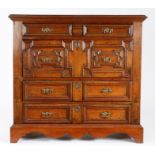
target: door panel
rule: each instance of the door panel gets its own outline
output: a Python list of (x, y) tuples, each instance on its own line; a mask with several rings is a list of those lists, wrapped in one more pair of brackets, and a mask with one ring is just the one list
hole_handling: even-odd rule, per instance
[(91, 46), (90, 49), (87, 50), (87, 63), (84, 67), (84, 77), (103, 77), (110, 78), (114, 77), (119, 78), (130, 78), (131, 76), (132, 52), (131, 45), (129, 45), (133, 42), (127, 41), (115, 40), (109, 39), (111, 40), (96, 40), (91, 42)]
[(66, 47), (69, 44), (59, 40), (41, 40), (43, 41), (37, 40), (31, 40), (31, 42), (29, 41), (25, 41), (24, 43), (25, 46), (23, 52), (23, 76), (26, 77), (70, 77), (71, 75), (71, 71), (69, 67), (68, 66), (68, 61), (67, 63), (68, 57), (68, 52)]

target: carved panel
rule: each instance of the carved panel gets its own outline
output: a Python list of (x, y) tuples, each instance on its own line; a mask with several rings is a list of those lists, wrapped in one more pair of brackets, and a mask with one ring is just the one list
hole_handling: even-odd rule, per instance
[[(70, 69), (66, 67), (68, 66), (67, 59), (67, 52), (66, 43), (62, 41), (52, 41), (48, 40), (46, 41), (38, 41), (26, 42), (25, 40), (25, 46), (23, 54), (23, 63), (24, 61), (23, 68), (23, 72), (24, 76), (29, 77), (33, 76), (34, 77), (67, 77), (71, 76), (70, 70)], [(64, 73), (65, 71), (65, 75)]]
[(132, 58), (132, 52), (130, 51), (130, 47), (129, 42), (120, 41), (118, 42), (111, 40), (112, 41), (107, 40), (109, 41), (91, 41), (89, 45), (90, 45), (88, 49), (87, 47), (87, 65), (85, 65), (84, 70), (84, 77), (123, 77), (127, 78), (130, 77), (131, 63), (131, 62), (127, 61), (130, 59), (128, 57)]
[(121, 49), (120, 48), (117, 52), (117, 50), (113, 50), (110, 52), (108, 52), (108, 53), (101, 50), (96, 50), (92, 51), (92, 63), (93, 67), (109, 66), (112, 66), (114, 68), (123, 68), (125, 63), (124, 60), (125, 62), (124, 57), (124, 51)]
[(49, 48), (49, 50), (47, 49), (45, 50), (34, 50), (32, 51), (33, 59), (32, 57), (33, 61), (33, 64), (34, 66), (39, 68), (44, 66), (44, 65), (52, 67), (64, 67), (64, 50), (53, 50), (52, 48), (51, 52)]

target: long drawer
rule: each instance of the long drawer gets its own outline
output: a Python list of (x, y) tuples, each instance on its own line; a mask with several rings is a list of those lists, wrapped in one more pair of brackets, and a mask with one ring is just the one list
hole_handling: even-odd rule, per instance
[(84, 123), (129, 123), (130, 121), (130, 105), (101, 105), (97, 103), (96, 104), (94, 103), (93, 105), (89, 104), (84, 106)]
[(70, 31), (71, 25), (69, 24), (24, 24), (25, 30), (23, 34), (26, 35), (46, 35), (44, 36), (49, 35), (59, 35), (66, 36), (71, 35), (70, 33), (72, 32)]
[(23, 84), (23, 100), (35, 100), (54, 101), (71, 101), (72, 99), (72, 82), (58, 81), (24, 81)]
[(131, 101), (132, 95), (131, 96), (132, 86), (132, 82), (124, 81), (87, 81), (89, 82), (84, 82), (83, 89), (84, 87), (83, 93), (83, 97), (84, 101)]
[(86, 29), (85, 33), (83, 34), (86, 36), (103, 36), (110, 37), (108, 36), (115, 37), (131, 37), (133, 32), (132, 25), (103, 25), (87, 24), (89, 25), (84, 25), (84, 29)]
[(126, 104), (126, 103), (119, 102), (115, 104), (110, 104), (107, 102), (105, 102), (101, 104), (97, 102), (92, 103), (86, 102), (80, 104), (77, 102), (64, 102), (67, 104), (62, 104), (62, 102), (54, 102), (54, 104), (48, 103), (39, 102), (39, 103), (35, 102), (31, 103), (26, 102), (28, 103), (24, 103), (24, 117), (23, 119), (25, 123), (107, 123), (111, 124), (116, 123), (130, 123), (130, 116), (131, 110), (130, 111), (131, 105), (130, 103)]
[(70, 106), (62, 105), (64, 104), (57, 106), (59, 105), (41, 104), (27, 104), (29, 105), (25, 105), (24, 110), (24, 122), (27, 123), (71, 123), (71, 110)]

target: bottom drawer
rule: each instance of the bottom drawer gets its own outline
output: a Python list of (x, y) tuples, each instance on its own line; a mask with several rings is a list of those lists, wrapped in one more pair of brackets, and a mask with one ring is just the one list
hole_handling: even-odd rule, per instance
[(99, 105), (85, 105), (84, 108), (84, 123), (130, 123), (130, 105)]
[(38, 104), (40, 105), (31, 104), (27, 104), (29, 105), (25, 105), (24, 112), (24, 122), (27, 123), (71, 123), (71, 113), (70, 106), (62, 105), (61, 106), (57, 105), (56, 106), (52, 105), (47, 105)]

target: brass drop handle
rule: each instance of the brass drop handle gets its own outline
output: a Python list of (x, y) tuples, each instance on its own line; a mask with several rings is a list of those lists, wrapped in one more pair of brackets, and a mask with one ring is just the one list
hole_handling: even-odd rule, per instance
[(111, 58), (109, 57), (104, 57), (103, 60), (105, 63), (110, 63), (111, 62)]
[(44, 27), (46, 28), (41, 28), (41, 31), (45, 33), (48, 33), (53, 31), (53, 29), (48, 27)]
[(79, 112), (80, 110), (80, 106), (75, 106), (74, 109), (75, 112)]
[(104, 34), (109, 34), (113, 33), (113, 28), (105, 27), (107, 28), (103, 28), (102, 31)]
[(46, 58), (42, 58), (41, 61), (44, 63), (51, 63), (52, 59), (51, 61), (51, 58), (45, 57)]
[(101, 112), (100, 115), (100, 117), (105, 118), (112, 116), (111, 115), (111, 113), (106, 111), (105, 112)]
[(41, 114), (43, 118), (48, 118), (52, 116), (54, 114), (51, 112), (42, 112)]
[(45, 88), (41, 89), (42, 94), (47, 95), (48, 95), (54, 92), (54, 89), (50, 88)]
[(103, 90), (102, 88), (100, 92), (103, 93), (112, 93), (112, 89), (110, 88), (103, 88)]

